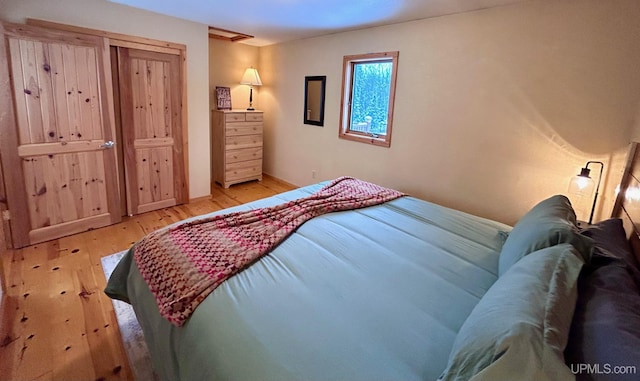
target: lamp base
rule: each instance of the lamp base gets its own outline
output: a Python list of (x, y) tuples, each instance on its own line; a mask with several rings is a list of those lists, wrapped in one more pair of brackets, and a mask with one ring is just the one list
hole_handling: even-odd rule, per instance
[(252, 111), (255, 110), (252, 105), (252, 86), (250, 86), (250, 90), (249, 107), (247, 109), (248, 111)]

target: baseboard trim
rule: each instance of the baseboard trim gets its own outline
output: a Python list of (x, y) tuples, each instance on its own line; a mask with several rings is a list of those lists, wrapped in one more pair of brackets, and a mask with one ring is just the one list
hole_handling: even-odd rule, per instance
[(269, 174), (265, 173), (263, 173), (263, 177), (269, 177), (272, 181), (277, 182), (281, 184), (289, 187), (298, 188), (301, 186), (297, 185), (288, 182)]
[[(271, 181), (282, 184), (283, 186), (293, 188), (298, 188), (301, 186), (290, 183), (279, 178), (266, 173), (263, 173), (263, 178), (266, 177)], [(208, 195), (202, 196), (194, 198), (189, 199), (188, 203), (192, 203), (206, 200), (210, 199), (214, 195), (210, 194)]]

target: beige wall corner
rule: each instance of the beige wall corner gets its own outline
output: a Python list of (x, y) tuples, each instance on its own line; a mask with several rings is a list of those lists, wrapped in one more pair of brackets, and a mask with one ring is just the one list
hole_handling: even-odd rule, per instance
[[(640, 7), (635, 0), (600, 1), (585, 0), (574, 2), (534, 1), (507, 6), (290, 42), (261, 48), (260, 53), (261, 77), (270, 84), (261, 88), (260, 103), (265, 112), (265, 172), (295, 184), (302, 185), (343, 175), (351, 175), (405, 191), (415, 196), (513, 225), (537, 201), (554, 194), (567, 193), (569, 181), (588, 160), (604, 161), (608, 171), (615, 152), (625, 151), (631, 138), (640, 99), (640, 22)], [(396, 50), (400, 51), (396, 92), (393, 137), (390, 148), (382, 148), (338, 139), (342, 62), (343, 55)], [(327, 75), (325, 127), (303, 125), (303, 82), (306, 75)], [(606, 184), (600, 209), (614, 197), (610, 191), (616, 187)]]

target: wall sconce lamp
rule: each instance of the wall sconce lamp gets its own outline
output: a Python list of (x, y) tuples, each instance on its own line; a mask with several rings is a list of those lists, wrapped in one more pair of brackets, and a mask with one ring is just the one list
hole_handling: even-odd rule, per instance
[(249, 85), (250, 87), (249, 107), (246, 109), (251, 111), (255, 110), (252, 105), (252, 90), (253, 86), (261, 86), (262, 84), (260, 77), (256, 68), (251, 67), (247, 68), (239, 84)]
[(602, 162), (596, 161), (588, 161), (585, 166), (586, 167), (581, 168), (581, 172), (572, 179), (569, 188), (569, 193), (576, 195), (579, 197), (590, 197), (592, 193), (594, 182), (590, 175), (589, 164), (600, 164), (600, 170), (592, 205), (588, 224), (592, 224), (600, 186), (604, 165)]

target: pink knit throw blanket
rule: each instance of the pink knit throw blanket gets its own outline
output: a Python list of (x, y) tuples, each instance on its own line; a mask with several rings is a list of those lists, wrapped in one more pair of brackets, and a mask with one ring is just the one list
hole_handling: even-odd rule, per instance
[(202, 218), (182, 223), (151, 233), (135, 246), (134, 257), (138, 268), (156, 299), (161, 315), (177, 326), (182, 326), (201, 301), (224, 281), (270, 251), (306, 221), (316, 216), (331, 212), (354, 209), (380, 204), (404, 196), (400, 192), (348, 177), (341, 177), (333, 181), (312, 195), (275, 206)]

